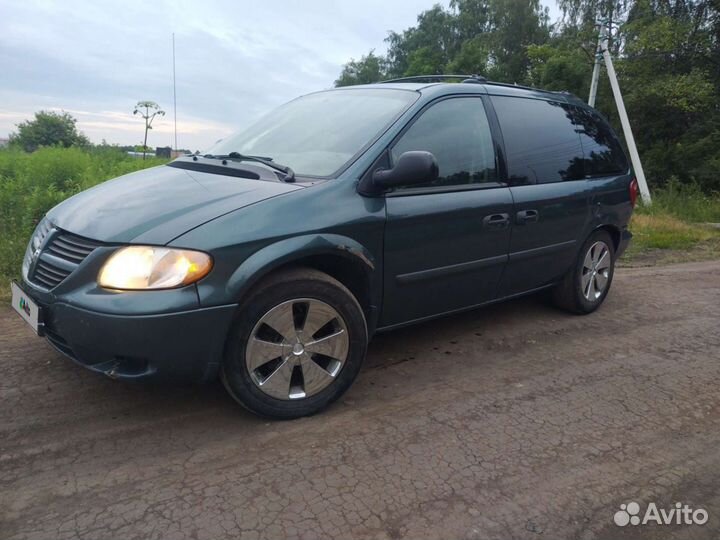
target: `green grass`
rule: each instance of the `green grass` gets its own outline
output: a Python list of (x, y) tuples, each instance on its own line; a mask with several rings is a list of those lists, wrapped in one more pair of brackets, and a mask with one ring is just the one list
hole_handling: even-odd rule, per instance
[(715, 231), (711, 229), (694, 224), (687, 223), (669, 214), (655, 214), (649, 215), (640, 213), (632, 217), (631, 228), (634, 235), (633, 241), (636, 247), (650, 249), (688, 249), (701, 242), (709, 241), (720, 235), (720, 231)]
[(31, 154), (15, 149), (0, 149), (0, 298), (9, 295), (9, 280), (19, 277), (22, 261), (29, 238), (35, 226), (46, 212), (60, 202), (76, 193), (109, 179), (145, 168), (166, 163), (164, 159), (150, 158), (144, 160), (130, 157), (118, 149), (110, 148), (96, 148), (88, 150), (76, 148), (43, 148)]
[(720, 223), (720, 193), (708, 194), (703, 192), (698, 184), (682, 184), (672, 179), (664, 188), (652, 190), (652, 206), (639, 206), (635, 214), (658, 216), (672, 216), (686, 223)]
[(671, 180), (664, 188), (652, 190), (652, 206), (638, 206), (631, 221), (630, 228), (635, 236), (625, 258), (632, 262), (641, 261), (651, 262), (657, 264), (687, 260), (700, 260), (720, 258), (720, 230), (707, 225), (711, 223), (720, 223), (720, 194), (706, 194), (696, 184), (683, 185)]

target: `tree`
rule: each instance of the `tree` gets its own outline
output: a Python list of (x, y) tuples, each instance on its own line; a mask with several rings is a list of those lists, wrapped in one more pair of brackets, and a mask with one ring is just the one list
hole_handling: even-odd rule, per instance
[(388, 47), (387, 59), (388, 63), (388, 73), (390, 77), (400, 77), (404, 76), (441, 74), (445, 72), (447, 65), (458, 51), (460, 46), (454, 12), (445, 10), (441, 5), (437, 4), (430, 9), (419, 14), (417, 18), (418, 24), (400, 33), (390, 32), (386, 40)]
[(66, 112), (59, 113), (50, 111), (38, 111), (33, 119), (17, 124), (18, 132), (10, 134), (10, 144), (19, 146), (28, 152), (32, 152), (43, 146), (60, 146), (64, 147), (77, 146), (88, 146), (90, 142), (85, 135), (78, 131), (76, 125), (76, 119)]
[(372, 50), (366, 55), (362, 56), (360, 60), (351, 59), (348, 63), (343, 66), (343, 70), (338, 78), (333, 84), (337, 87), (348, 86), (360, 84), (366, 84), (376, 82), (386, 78), (385, 59), (382, 57), (374, 54), (374, 50)]
[[(381, 66), (386, 77), (459, 73), (484, 75), (493, 81), (526, 84), (550, 90), (567, 90), (585, 100), (588, 96), (598, 34), (595, 24), (599, 18), (612, 26), (610, 46), (628, 112), (649, 181), (658, 185), (674, 177), (683, 182), (697, 182), (707, 191), (720, 189), (720, 0), (558, 0), (564, 18), (554, 26), (549, 25), (547, 12), (537, 0), (449, 0), (447, 8), (437, 5), (419, 14), (415, 25), (404, 30), (388, 32), (386, 56), (372, 54), (373, 65)], [(618, 128), (616, 108), (604, 69), (600, 78), (596, 107)], [(371, 66), (349, 63), (343, 69), (359, 73)], [(357, 76), (353, 79), (341, 77), (348, 84), (369, 81)]]
[[(417, 15), (417, 25), (400, 32), (391, 31), (386, 39), (388, 50), (385, 58), (374, 55), (363, 58), (383, 67), (384, 74), (391, 78), (416, 75), (431, 75), (449, 73), (458, 73), (490, 75), (494, 80), (520, 83), (526, 81), (530, 64), (527, 48), (533, 44), (542, 44), (548, 40), (550, 33), (547, 10), (541, 7), (539, 0), (451, 0), (448, 10), (439, 4)], [(358, 77), (349, 76), (368, 66), (351, 60), (344, 68), (336, 84), (357, 84)]]
[(165, 112), (161, 110), (159, 105), (152, 101), (139, 101), (136, 105), (132, 115), (139, 115), (145, 120), (145, 126), (143, 148), (143, 161), (146, 158), (147, 146), (148, 131), (152, 129), (153, 120), (158, 116), (164, 116)]
[[(555, 37), (550, 42), (540, 45), (528, 45), (527, 52), (530, 64), (528, 79), (530, 85), (548, 90), (565, 91), (584, 97), (589, 87), (594, 60), (592, 54), (570, 43), (566, 43), (561, 37)], [(607, 98), (611, 94), (607, 92)]]
[(527, 49), (532, 44), (543, 44), (549, 38), (548, 17), (547, 8), (543, 8), (538, 0), (489, 0), (493, 32), (490, 38), (490, 47), (492, 64), (487, 73), (488, 77), (494, 80), (522, 84), (526, 82), (530, 65)]

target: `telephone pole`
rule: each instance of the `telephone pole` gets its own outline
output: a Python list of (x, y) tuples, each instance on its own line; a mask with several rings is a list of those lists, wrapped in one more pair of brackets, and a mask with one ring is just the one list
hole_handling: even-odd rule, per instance
[(600, 66), (602, 58), (601, 48), (602, 46), (602, 30), (601, 30), (596, 48), (590, 90), (588, 101), (588, 103), (591, 107), (595, 106), (600, 70)]
[(608, 34), (610, 30), (607, 22), (601, 20), (599, 24), (599, 30), (598, 47), (596, 53), (588, 104), (594, 108), (599, 78), (601, 57), (605, 63), (613, 94), (633, 167), (639, 186), (642, 202), (647, 205), (652, 204), (650, 193), (627, 114), (611, 56), (608, 47)]

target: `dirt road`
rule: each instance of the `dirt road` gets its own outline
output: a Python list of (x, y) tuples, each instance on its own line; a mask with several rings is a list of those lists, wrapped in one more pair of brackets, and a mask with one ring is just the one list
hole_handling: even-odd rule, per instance
[[(720, 530), (720, 262), (704, 262), (669, 267), (619, 270), (609, 299), (599, 312), (587, 317), (570, 316), (549, 307), (539, 298), (526, 299), (379, 336), (374, 340), (366, 366), (347, 396), (322, 415), (293, 422), (267, 422), (237, 408), (218, 385), (176, 388), (126, 385), (86, 372), (55, 353), (7, 309), (0, 309), (0, 539), (80, 538), (84, 539), (359, 538), (387, 539), (492, 538), (604, 539), (619, 538), (718, 538)], [(614, 525), (613, 514), (629, 500), (670, 509), (677, 501), (708, 510), (706, 525)]]

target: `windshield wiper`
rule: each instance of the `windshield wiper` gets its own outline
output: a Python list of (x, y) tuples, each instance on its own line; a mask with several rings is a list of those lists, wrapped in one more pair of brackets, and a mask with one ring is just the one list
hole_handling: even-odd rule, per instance
[(249, 155), (245, 155), (238, 152), (231, 152), (226, 155), (217, 155), (207, 154), (202, 157), (212, 159), (216, 159), (257, 162), (275, 170), (281, 172), (285, 175), (283, 181), (291, 183), (295, 181), (295, 173), (290, 167), (276, 163), (269, 157)]

